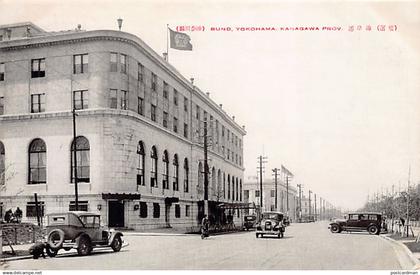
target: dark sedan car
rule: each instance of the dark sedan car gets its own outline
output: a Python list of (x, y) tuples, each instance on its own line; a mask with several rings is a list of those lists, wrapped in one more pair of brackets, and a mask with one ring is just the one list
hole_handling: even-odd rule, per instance
[(364, 212), (360, 212), (356, 213), (352, 213), (345, 215), (344, 219), (337, 219), (330, 223), (329, 229), (333, 233), (339, 233), (343, 231), (366, 231), (370, 234), (374, 234), (379, 235), (381, 231), (382, 214), (378, 213)]

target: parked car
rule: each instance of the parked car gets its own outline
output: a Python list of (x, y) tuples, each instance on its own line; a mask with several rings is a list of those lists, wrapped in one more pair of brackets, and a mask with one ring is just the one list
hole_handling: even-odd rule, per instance
[(283, 238), (285, 230), (285, 226), (283, 223), (284, 214), (280, 212), (263, 212), (261, 221), (257, 224), (256, 235), (257, 238), (261, 236), (262, 237), (265, 235), (273, 235), (278, 237), (279, 238)]
[(355, 213), (351, 213), (344, 216), (344, 219), (337, 219), (330, 223), (329, 229), (333, 233), (339, 233), (343, 231), (367, 231), (371, 234), (379, 235), (381, 231), (382, 221), (382, 214), (378, 213), (364, 212), (359, 212)]
[(244, 217), (243, 226), (243, 230), (248, 230), (254, 228), (254, 227), (256, 223), (257, 217), (254, 215), (245, 215)]
[(69, 211), (69, 212), (49, 214), (47, 216), (47, 239), (48, 247), (47, 252), (49, 256), (54, 257), (60, 249), (69, 250), (73, 248), (77, 250), (78, 254), (82, 256), (89, 255), (93, 248), (104, 247), (110, 247), (116, 252), (120, 251), (123, 244), (122, 233), (113, 229), (109, 229), (100, 225), (100, 215), (92, 213), (80, 211)]

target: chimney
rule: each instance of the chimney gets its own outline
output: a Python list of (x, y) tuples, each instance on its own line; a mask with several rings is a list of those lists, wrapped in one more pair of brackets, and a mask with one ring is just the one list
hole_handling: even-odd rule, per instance
[(123, 20), (124, 19), (118, 18), (117, 20), (119, 31), (121, 31)]
[(168, 53), (164, 52), (166, 53), (162, 53), (163, 57), (165, 61), (168, 61)]
[(219, 104), (219, 106), (222, 110), (223, 107), (223, 104)]

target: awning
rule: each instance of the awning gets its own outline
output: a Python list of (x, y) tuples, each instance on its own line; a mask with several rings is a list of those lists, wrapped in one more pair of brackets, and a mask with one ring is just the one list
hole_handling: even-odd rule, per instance
[(141, 196), (140, 194), (130, 193), (102, 193), (102, 199), (109, 200), (109, 199), (124, 200), (139, 200)]
[(221, 203), (217, 205), (218, 208), (225, 209), (256, 209), (255, 204), (251, 203)]

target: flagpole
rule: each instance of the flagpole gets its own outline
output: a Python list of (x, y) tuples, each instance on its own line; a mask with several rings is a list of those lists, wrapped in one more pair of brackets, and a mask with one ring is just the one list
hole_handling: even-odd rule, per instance
[(167, 62), (169, 62), (169, 24), (167, 24), (167, 53), (166, 51), (167, 55)]

